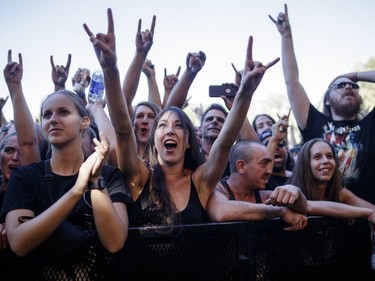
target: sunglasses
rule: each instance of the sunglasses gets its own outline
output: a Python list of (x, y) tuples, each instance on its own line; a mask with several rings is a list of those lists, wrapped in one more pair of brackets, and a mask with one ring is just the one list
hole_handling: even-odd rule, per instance
[(351, 82), (340, 82), (342, 83), (335, 84), (330, 87), (332, 88), (339, 89), (343, 89), (348, 85), (353, 89), (357, 90), (359, 89), (359, 85), (355, 83)]

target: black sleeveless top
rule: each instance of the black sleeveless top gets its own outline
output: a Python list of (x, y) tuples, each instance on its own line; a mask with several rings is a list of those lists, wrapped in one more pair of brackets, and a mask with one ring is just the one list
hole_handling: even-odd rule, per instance
[[(221, 183), (227, 191), (229, 195), (229, 200), (236, 200), (234, 195), (229, 186), (225, 178), (220, 180)], [(262, 203), (261, 197), (259, 191), (260, 190), (254, 190), (254, 194), (256, 201), (257, 204)]]
[[(192, 180), (192, 178), (190, 175), (190, 194), (188, 203), (185, 209), (177, 213), (179, 217), (181, 224), (194, 224), (205, 223), (210, 222), (205, 210), (201, 204), (196, 188)], [(149, 221), (146, 216), (146, 207), (148, 198), (150, 194), (149, 186), (151, 181), (147, 181), (140, 195), (133, 205), (128, 206), (129, 227), (140, 227), (148, 225), (157, 225), (157, 222)]]

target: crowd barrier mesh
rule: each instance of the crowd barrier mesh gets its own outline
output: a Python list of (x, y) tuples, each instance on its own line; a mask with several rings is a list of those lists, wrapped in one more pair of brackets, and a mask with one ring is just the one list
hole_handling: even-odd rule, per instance
[[(359, 219), (352, 221), (322, 217), (309, 217), (308, 226), (302, 231), (284, 231), (285, 223), (279, 219), (260, 221), (217, 223), (178, 226), (172, 232), (165, 227), (149, 228), (130, 228), (128, 238), (122, 251), (116, 254), (116, 257), (107, 270), (104, 280), (167, 281), (171, 280), (184, 281), (232, 280), (279, 281), (339, 280), (348, 281), (375, 280), (375, 275), (370, 266), (372, 245), (370, 237), (370, 228), (366, 219)], [(19, 259), (9, 251), (0, 251), (1, 280), (20, 280), (20, 272), (24, 272), (22, 280), (32, 280), (25, 270), (31, 261), (26, 258)], [(92, 280), (86, 272), (78, 270), (78, 275), (75, 279), (56, 272), (48, 275), (45, 280)]]

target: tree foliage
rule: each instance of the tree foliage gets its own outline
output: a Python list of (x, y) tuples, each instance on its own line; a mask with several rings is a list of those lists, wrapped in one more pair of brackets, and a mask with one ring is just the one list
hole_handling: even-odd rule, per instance
[[(363, 109), (368, 112), (369, 111), (374, 107), (375, 103), (375, 84), (373, 83), (359, 82), (360, 88), (360, 93), (363, 99)], [(371, 57), (366, 63), (362, 64), (360, 63), (355, 66), (355, 71), (359, 72), (364, 71), (366, 71), (375, 70), (375, 57)]]

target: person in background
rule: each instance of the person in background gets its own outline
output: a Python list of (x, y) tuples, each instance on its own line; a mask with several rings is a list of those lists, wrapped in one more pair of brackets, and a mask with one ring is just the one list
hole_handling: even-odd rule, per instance
[(50, 57), (50, 61), (52, 69), (51, 75), (55, 88), (54, 86), (54, 91), (65, 89), (65, 83), (69, 75), (69, 71), (71, 62), (71, 54), (69, 54), (66, 66), (60, 65), (55, 65), (52, 54)]
[(134, 108), (134, 114), (132, 117), (132, 122), (137, 143), (137, 150), (140, 157), (144, 157), (146, 145), (148, 141), (153, 123), (156, 117), (160, 111), (160, 109), (155, 103), (144, 101), (137, 104)]
[(283, 118), (280, 118), (277, 122), (272, 125), (272, 130), (267, 129), (262, 132), (259, 137), (260, 141), (267, 147), (270, 153), (272, 160), (272, 173), (266, 186), (266, 190), (273, 190), (280, 185), (284, 185), (293, 172), (287, 169), (287, 165), (289, 156), (287, 148), (286, 136), (288, 131), (288, 126), (287, 117), (283, 115)]
[(177, 70), (176, 74), (167, 74), (167, 68), (164, 69), (164, 77), (163, 81), (164, 89), (164, 95), (162, 104), (162, 108), (165, 108), (171, 92), (179, 80), (179, 74), (181, 69), (180, 65)]
[(297, 62), (293, 44), (293, 37), (286, 4), (283, 12), (279, 13), (276, 19), (270, 16), (270, 18), (277, 28), (281, 36), (282, 64), (289, 102), (298, 126), (305, 142), (315, 138), (323, 138), (333, 144), (338, 155), (339, 163), (339, 169), (342, 175), (343, 184), (356, 195), (370, 202), (375, 205), (375, 191), (374, 184), (375, 180), (374, 165), (375, 152), (373, 148), (375, 144), (375, 108), (368, 113), (362, 120), (360, 116), (362, 101), (357, 82), (366, 82), (375, 83), (375, 71), (353, 72), (339, 75), (329, 84), (324, 95), (324, 112), (320, 112), (312, 105), (300, 80)]
[(217, 103), (213, 103), (205, 110), (201, 118), (201, 124), (199, 129), (201, 137), (201, 148), (200, 148), (202, 156), (207, 159), (214, 143), (217, 139), (223, 127), (225, 121), (228, 115), (228, 111), (224, 107)]
[[(295, 186), (289, 185), (279, 186), (273, 191), (265, 191), (264, 189), (271, 174), (272, 168), (272, 161), (270, 153), (264, 145), (257, 141), (241, 140), (234, 145), (231, 151), (229, 159), (231, 173), (228, 179), (221, 179), (213, 193), (211, 195), (207, 207), (208, 213), (212, 220), (221, 222), (226, 221), (249, 220), (261, 220), (281, 217), (289, 226), (284, 230), (299, 230), (304, 228), (307, 224), (307, 206), (306, 199), (300, 189)], [(264, 204), (266, 201), (268, 205)]]
[(7, 120), (4, 115), (3, 110), (4, 107), (9, 96), (5, 97), (6, 98), (1, 97), (0, 100), (0, 127), (3, 127), (7, 122)]
[(276, 121), (270, 115), (263, 113), (264, 114), (260, 114), (256, 115), (252, 123), (252, 125), (255, 131), (259, 136), (266, 130), (272, 130), (272, 125), (276, 123)]
[(76, 72), (72, 78), (72, 84), (74, 92), (82, 99), (85, 105), (87, 104), (86, 92), (86, 88), (89, 87), (91, 81), (90, 70), (86, 68), (78, 68)]

